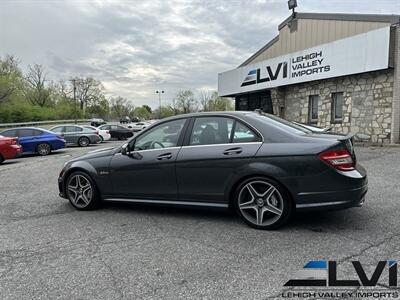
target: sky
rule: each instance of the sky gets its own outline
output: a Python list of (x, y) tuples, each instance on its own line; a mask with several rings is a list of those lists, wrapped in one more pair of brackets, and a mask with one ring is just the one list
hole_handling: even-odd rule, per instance
[[(119, 95), (128, 99), (136, 106), (144, 104), (156, 107), (159, 102), (155, 90), (165, 90), (162, 99), (164, 104), (170, 103), (178, 90), (190, 89), (194, 92), (217, 90), (217, 73), (235, 68), (270, 40), (278, 34), (278, 26), (289, 14), (286, 0), (232, 0), (228, 1), (214, 0), (191, 1), (147, 0), (114, 0), (110, 1), (88, 0), (0, 0), (0, 56), (11, 54), (19, 58), (24, 69), (30, 64), (42, 64), (46, 66), (49, 78), (56, 80), (67, 80), (74, 76), (91, 76), (102, 81), (109, 97)], [(400, 0), (298, 0), (298, 12), (325, 12), (390, 14), (400, 14)]]

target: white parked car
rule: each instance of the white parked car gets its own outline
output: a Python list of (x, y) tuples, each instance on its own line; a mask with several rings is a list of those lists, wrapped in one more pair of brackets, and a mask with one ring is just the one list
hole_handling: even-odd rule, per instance
[(144, 129), (150, 125), (149, 123), (145, 122), (137, 122), (135, 123), (131, 123), (126, 125), (126, 127), (130, 129), (135, 132), (140, 131)]
[(93, 126), (86, 125), (82, 126), (82, 127), (93, 130), (93, 131), (98, 132), (98, 134), (100, 138), (101, 142), (107, 141), (111, 139), (111, 135), (108, 130), (103, 130), (95, 127)]

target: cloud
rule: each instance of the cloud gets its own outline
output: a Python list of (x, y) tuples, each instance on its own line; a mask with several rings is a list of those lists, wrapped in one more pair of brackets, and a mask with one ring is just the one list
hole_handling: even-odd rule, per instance
[[(277, 34), (277, 25), (289, 15), (285, 0), (247, 1), (221, 1), (217, 0), (191, 1), (122, 1), (114, 1), (1, 1), (0, 6), (0, 55), (7, 53), (14, 54), (20, 58), (24, 64), (41, 63), (47, 66), (51, 77), (55, 79), (67, 79), (73, 76), (92, 76), (102, 81), (110, 95), (120, 95), (129, 99), (136, 105), (147, 104), (155, 107), (157, 103), (156, 89), (165, 89), (164, 102), (170, 102), (178, 89), (191, 89), (197, 91), (204, 89), (216, 89), (217, 73), (236, 67)], [(400, 10), (397, 0), (370, 1), (361, 7), (360, 1), (333, 1), (299, 0), (299, 10), (326, 12), (335, 11), (341, 8), (347, 12), (393, 13), (393, 6)]]

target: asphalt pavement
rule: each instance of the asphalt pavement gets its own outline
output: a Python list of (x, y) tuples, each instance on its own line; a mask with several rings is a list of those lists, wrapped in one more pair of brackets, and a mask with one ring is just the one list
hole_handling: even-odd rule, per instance
[[(359, 260), (370, 275), (379, 260), (400, 259), (400, 148), (357, 148), (358, 159), (367, 169), (369, 176), (369, 190), (364, 207), (340, 211), (297, 215), (287, 226), (277, 231), (260, 231), (248, 227), (230, 212), (120, 204), (108, 204), (99, 210), (84, 212), (74, 210), (67, 201), (58, 196), (57, 178), (64, 162), (85, 152), (118, 143), (108, 143), (87, 148), (72, 147), (44, 157), (32, 156), (9, 161), (0, 166), (0, 299), (7, 299), (260, 299), (275, 299), (281, 297), (284, 283), (290, 279), (310, 260), (337, 260), (340, 276), (354, 277), (354, 270), (349, 261)], [(394, 291), (387, 286), (385, 271), (378, 287), (382, 291)]]

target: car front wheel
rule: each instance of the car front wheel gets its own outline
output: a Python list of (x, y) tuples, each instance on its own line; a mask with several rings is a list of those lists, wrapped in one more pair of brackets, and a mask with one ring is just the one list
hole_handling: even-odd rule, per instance
[(288, 194), (278, 183), (273, 180), (261, 177), (255, 177), (246, 180), (237, 187), (235, 198), (235, 207), (237, 212), (245, 223), (254, 228), (268, 230), (275, 229), (285, 224), (289, 218), (292, 210), (292, 203)]
[(66, 193), (70, 202), (76, 209), (81, 210), (89, 210), (93, 209), (97, 207), (99, 203), (97, 191), (94, 183), (90, 177), (86, 173), (78, 171), (71, 174), (68, 178), (66, 184)]

